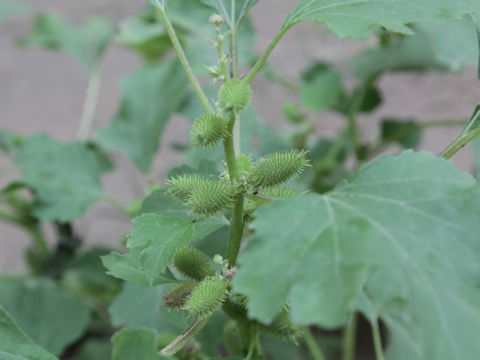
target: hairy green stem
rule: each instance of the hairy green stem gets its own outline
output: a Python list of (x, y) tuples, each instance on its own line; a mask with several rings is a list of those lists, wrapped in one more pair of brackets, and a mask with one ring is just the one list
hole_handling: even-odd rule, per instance
[(376, 358), (376, 360), (384, 360), (383, 351), (381, 340), (380, 330), (378, 325), (378, 321), (376, 319), (372, 324), (372, 333), (373, 339)]
[[(243, 232), (244, 223), (243, 220), (243, 212), (244, 198), (243, 194), (239, 194), (236, 198), (231, 217), (230, 232), (229, 241), (227, 251), (227, 258), (229, 263), (229, 267), (233, 267), (235, 266), (241, 243)], [(239, 179), (233, 133), (233, 129), (236, 118), (233, 114), (230, 123), (229, 131), (230, 135), (223, 142), (225, 155), (229, 174), (231, 181), (235, 184)]]
[(233, 114), (230, 122), (228, 132), (229, 130), (229, 135), (225, 138), (223, 142), (224, 152), (227, 164), (228, 171), (231, 181), (237, 180), (239, 176), (238, 171), (237, 164), (235, 147), (233, 133), (234, 124), (236, 119)]
[(250, 83), (262, 68), (270, 55), (278, 43), (289, 29), (294, 25), (292, 23), (291, 25), (284, 27), (286, 26), (283, 27), (270, 44), (263, 55), (260, 58), (254, 66), (254, 67), (245, 79), (247, 83)]
[(162, 355), (174, 355), (179, 351), (192, 340), (195, 335), (207, 324), (210, 318), (205, 319), (198, 319), (193, 322), (185, 331), (159, 352)]
[(77, 139), (84, 140), (88, 138), (94, 123), (95, 115), (95, 111), (97, 106), (100, 90), (100, 66), (97, 66), (90, 75), (88, 84), (87, 93), (85, 100), (84, 106), (80, 123), (78, 128), (77, 135)]
[(322, 352), (320, 348), (309, 327), (305, 327), (304, 331), (303, 332), (303, 338), (309, 350), (313, 360), (325, 360), (325, 357)]
[(439, 156), (444, 158), (449, 159), (464, 147), (475, 138), (480, 135), (480, 128), (476, 128), (467, 132), (463, 132), (444, 150)]
[(193, 71), (177, 36), (174, 28), (166, 13), (166, 11), (164, 7), (157, 5), (157, 7), (160, 13), (173, 46), (192, 86), (202, 105), (207, 112), (215, 112), (202, 88), (198, 80)]
[(236, 199), (234, 208), (232, 212), (229, 241), (227, 250), (227, 254), (228, 264), (230, 268), (234, 267), (238, 256), (243, 235), (244, 226), (243, 211), (244, 201), (244, 197), (242, 193)]
[(354, 360), (355, 356), (356, 338), (357, 329), (358, 315), (355, 313), (351, 313), (349, 320), (343, 334), (342, 345), (342, 360)]

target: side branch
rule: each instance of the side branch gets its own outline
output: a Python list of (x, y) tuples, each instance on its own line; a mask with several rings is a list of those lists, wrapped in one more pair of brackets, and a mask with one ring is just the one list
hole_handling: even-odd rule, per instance
[(174, 28), (166, 13), (165, 8), (160, 6), (156, 5), (161, 15), (163, 21), (166, 27), (167, 32), (171, 40), (172, 44), (185, 71), (193, 87), (195, 92), (202, 104), (205, 110), (210, 113), (215, 112), (202, 88), (197, 78), (194, 73), (177, 36)]
[(285, 34), (293, 25), (291, 25), (286, 27), (282, 27), (281, 31), (278, 33), (265, 52), (262, 56), (257, 62), (252, 70), (247, 76), (245, 79), (247, 83), (250, 83), (257, 74), (262, 68), (270, 55), (278, 43), (283, 37)]

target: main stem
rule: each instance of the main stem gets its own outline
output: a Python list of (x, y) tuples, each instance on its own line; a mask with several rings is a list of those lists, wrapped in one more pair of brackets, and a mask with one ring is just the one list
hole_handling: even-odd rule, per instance
[(100, 89), (100, 66), (97, 66), (90, 75), (88, 84), (87, 93), (84, 106), (80, 123), (77, 133), (77, 139), (84, 140), (88, 138), (94, 122), (95, 116), (95, 111), (97, 106)]
[(215, 112), (195, 75), (185, 54), (179, 40), (177, 36), (174, 28), (168, 17), (164, 8), (159, 6), (158, 8), (173, 46), (192, 86), (202, 105), (207, 112)]
[[(242, 239), (244, 226), (243, 212), (244, 202), (244, 195), (240, 192), (236, 197), (231, 216), (230, 232), (227, 253), (227, 257), (229, 266), (230, 268), (235, 267)], [(229, 135), (223, 142), (225, 155), (230, 178), (234, 185), (235, 186), (239, 179), (235, 149), (233, 130), (236, 118), (233, 114), (230, 121)]]

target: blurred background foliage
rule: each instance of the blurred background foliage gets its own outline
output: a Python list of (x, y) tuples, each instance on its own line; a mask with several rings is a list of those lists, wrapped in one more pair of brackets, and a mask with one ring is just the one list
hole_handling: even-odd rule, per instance
[[(159, 213), (175, 207), (162, 193), (164, 175), (196, 172), (207, 175), (223, 173), (221, 149), (192, 150), (186, 135), (186, 125), (203, 113), (173, 52), (168, 35), (156, 12), (147, 5), (124, 18), (91, 15), (82, 22), (72, 22), (56, 12), (37, 12), (26, 3), (0, 0), (0, 31), (14, 27), (16, 21), (28, 21), (29, 29), (20, 36), (1, 43), (3, 53), (11, 46), (18, 46), (13, 56), (20, 57), (38, 49), (58, 52), (58, 57), (67, 55), (84, 69), (82, 85), (88, 81), (86, 92), (78, 91), (77, 104), (84, 102), (83, 111), (56, 120), (60, 125), (49, 133), (41, 120), (31, 117), (21, 127), (15, 117), (16, 108), (3, 112), (0, 133), (1, 166), (0, 219), (7, 235), (13, 226), (23, 232), (13, 232), (13, 237), (31, 239), (25, 250), (25, 263), (23, 275), (11, 275), (8, 266), (0, 279), (0, 303), (34, 341), (62, 359), (110, 359), (112, 351), (110, 339), (116, 328), (127, 327), (112, 339), (119, 349), (140, 338), (148, 359), (155, 358), (156, 348), (186, 327), (186, 316), (168, 312), (161, 304), (161, 295), (170, 287), (169, 283), (146, 289), (132, 284), (121, 285), (118, 279), (106, 275), (100, 257), (123, 245), (121, 236), (130, 228), (130, 217), (146, 211)], [(390, 33), (379, 27), (367, 42), (342, 41), (347, 48), (336, 55), (328, 53), (334, 41), (327, 30), (317, 25), (307, 26), (288, 41), (292, 43), (308, 39), (308, 58), (297, 61), (302, 46), (282, 47), (254, 84), (256, 100), (241, 118), (241, 149), (256, 158), (267, 153), (291, 147), (308, 151), (313, 166), (291, 186), (320, 193), (328, 191), (367, 161), (388, 150), (397, 151), (401, 148), (439, 150), (466, 124), (480, 93), (467, 85), (476, 83), (474, 66), (479, 60), (475, 25), (466, 19), (436, 24), (411, 24), (416, 35), (404, 36)], [(169, 14), (196, 73), (200, 74), (210, 97), (216, 93), (206, 67), (217, 63), (217, 51), (204, 39), (215, 38), (215, 28), (207, 21), (213, 9), (201, 1), (177, 0), (171, 3)], [(239, 34), (241, 68), (244, 72), (255, 63), (259, 53), (257, 27), (267, 28), (270, 16), (260, 3), (258, 16), (244, 20)], [(227, 318), (220, 314), (200, 333), (202, 356), (214, 356), (227, 351), (223, 329)], [(101, 83), (117, 81), (104, 75), (117, 56), (135, 57), (136, 69), (122, 77), (118, 104), (101, 90)], [(261, 341), (269, 359), (306, 359), (306, 343), (295, 346), (267, 337)], [(441, 80), (432, 81), (429, 89), (445, 94), (442, 98), (452, 101), (430, 113), (431, 106), (420, 112), (420, 117), (413, 116), (422, 101), (431, 101), (435, 94), (420, 93), (412, 86), (440, 73), (446, 86), (437, 90)], [(225, 223), (214, 224), (216, 230), (197, 246), (212, 256), (224, 247)], [(315, 329), (315, 335), (328, 356), (335, 358), (340, 346), (340, 333)], [(31, 109), (25, 113), (34, 116), (36, 112), (18, 90), (7, 99), (20, 98), (14, 104)], [(113, 231), (85, 231), (103, 218), (110, 222)], [(54, 83), (63, 80), (67, 84), (80, 78), (62, 79), (67, 74), (60, 65), (55, 76), (46, 76)], [(474, 155), (472, 165), (467, 157), (460, 166), (477, 174), (479, 156)], [(60, 93), (53, 103), (34, 104), (50, 109), (65, 101)], [(461, 78), (464, 88), (461, 93), (447, 84)], [(102, 101), (118, 105), (107, 117)], [(44, 63), (38, 62), (30, 72), (44, 72)], [(199, 355), (183, 354), (182, 359), (204, 359)], [(439, 137), (439, 129), (454, 129)], [(475, 155), (480, 151), (477, 141), (472, 147)], [(402, 91), (393, 90), (398, 79)], [(411, 80), (402, 84), (399, 74)], [(16, 88), (6, 89), (2, 80), (2, 94)], [(413, 99), (412, 110), (408, 109), (408, 101)], [(57, 134), (65, 131), (76, 136)]]

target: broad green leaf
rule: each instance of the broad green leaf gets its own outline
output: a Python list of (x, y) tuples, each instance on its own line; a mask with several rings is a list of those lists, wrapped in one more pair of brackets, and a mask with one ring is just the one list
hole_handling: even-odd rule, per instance
[(110, 341), (101, 340), (97, 340), (93, 339), (94, 340), (88, 340), (80, 349), (74, 359), (75, 360), (111, 360), (112, 356), (112, 346)]
[(218, 165), (216, 162), (206, 159), (202, 159), (199, 164), (198, 168), (194, 168), (187, 165), (182, 165), (173, 168), (168, 171), (167, 176), (168, 178), (175, 177), (181, 175), (192, 174), (196, 174), (213, 179), (221, 174), (218, 169)]
[(12, 317), (11, 317), (0, 304), (0, 354), (2, 359), (9, 360), (20, 360), (24, 359), (33, 360), (58, 360), (55, 356), (45, 350), (30, 339), (19, 327)]
[(303, 85), (301, 95), (302, 103), (312, 110), (319, 111), (327, 108), (337, 102), (343, 93), (342, 75), (339, 71), (324, 63), (317, 63), (302, 74)]
[(26, 3), (15, 1), (15, 2), (8, 0), (0, 0), (0, 26), (4, 20), (8, 17), (15, 14), (27, 12), (30, 8), (29, 7)]
[(343, 38), (363, 38), (368, 37), (374, 28), (382, 27), (390, 31), (405, 34), (414, 34), (408, 25), (415, 22), (433, 22), (458, 19), (468, 14), (477, 14), (480, 4), (479, 0), (352, 0), (300, 0), (297, 6), (288, 16), (283, 26), (288, 28), (302, 21), (308, 20), (325, 23), (334, 33)]
[(280, 360), (305, 359), (303, 358), (309, 359), (308, 355), (302, 354), (300, 345), (289, 342), (271, 337), (265, 336), (261, 336), (260, 338), (262, 349), (266, 355), (273, 359)]
[(107, 256), (102, 257), (103, 264), (108, 270), (109, 275), (128, 281), (141, 286), (150, 286), (172, 282), (176, 279), (166, 270), (175, 252), (179, 248), (187, 245), (192, 241), (202, 240), (210, 234), (227, 226), (229, 222), (224, 217), (220, 215), (201, 220), (188, 215), (188, 209), (165, 193), (165, 190), (161, 189), (155, 191), (145, 199), (134, 221), (136, 228), (129, 235), (127, 246), (131, 252), (122, 255), (114, 252)]
[[(117, 41), (123, 45), (135, 50), (146, 60), (152, 61), (162, 57), (172, 46), (164, 25), (156, 9), (152, 6), (147, 8), (136, 15), (129, 17), (121, 24), (117, 38)], [(203, 46), (204, 52), (210, 50), (213, 56), (216, 53), (213, 47), (207, 48), (211, 45), (204, 41), (198, 41), (199, 33), (203, 36), (214, 37), (214, 27), (207, 22), (211, 12), (209, 7), (204, 5), (199, 1), (193, 2), (189, 0), (177, 0), (168, 2), (168, 16), (184, 46), (187, 42), (185, 52), (189, 52), (189, 46), (198, 44)], [(189, 39), (195, 37), (196, 43), (190, 43)]]
[(125, 283), (122, 291), (109, 308), (109, 313), (112, 320), (112, 324), (116, 327), (125, 326), (133, 328), (138, 327), (146, 327), (155, 329), (160, 332), (172, 333), (176, 334), (181, 332), (189, 325), (183, 313), (176, 311), (171, 311), (163, 305), (163, 301), (162, 297), (171, 286), (163, 285), (147, 288)]
[(376, 316), (382, 319), (389, 329), (390, 345), (386, 358), (393, 360), (400, 359), (473, 360), (480, 351), (477, 335), (480, 331), (480, 289), (477, 284), (480, 271), (480, 253), (478, 215), (480, 208), (480, 185), (469, 175), (456, 170), (451, 163), (427, 153), (415, 153), (408, 151), (396, 156), (387, 155), (375, 160), (363, 168), (352, 181), (342, 183), (332, 192), (324, 196), (313, 194), (291, 199), (274, 202), (260, 209), (253, 224), (256, 232), (239, 259), (239, 270), (234, 281), (234, 288), (248, 297), (250, 316), (269, 322), (284, 303), (289, 302), (292, 317), (297, 323), (308, 324), (314, 323), (329, 328), (342, 326), (349, 311), (357, 307), (366, 294)]
[(227, 24), (230, 28), (238, 27), (242, 20), (247, 15), (249, 11), (259, 0), (202, 0), (202, 2), (214, 8), (224, 19)]
[(342, 96), (339, 102), (335, 104), (334, 109), (344, 114), (348, 114), (355, 105), (356, 100), (359, 95), (359, 93), (363, 92), (362, 96), (363, 100), (360, 105), (358, 111), (361, 112), (370, 112), (376, 109), (383, 101), (381, 92), (375, 85), (367, 84), (362, 84), (349, 94)]
[(105, 269), (102, 264), (101, 257), (111, 252), (107, 249), (94, 247), (83, 253), (78, 254), (64, 265), (60, 280), (63, 287), (73, 293), (91, 298), (92, 300), (101, 302), (106, 304), (110, 303), (120, 290), (120, 282), (105, 274)]
[(187, 87), (187, 79), (179, 62), (171, 61), (155, 65), (145, 66), (124, 80), (123, 84), (124, 94), (120, 109), (112, 120), (110, 126), (97, 132), (95, 139), (102, 146), (108, 149), (120, 151), (126, 155), (144, 172), (149, 172), (152, 160), (158, 148), (160, 139), (166, 124), (186, 95)]
[(107, 19), (100, 17), (92, 17), (85, 23), (83, 27), (79, 27), (68, 22), (58, 14), (54, 13), (38, 15), (35, 19), (33, 26), (29, 35), (20, 41), (22, 45), (29, 46), (41, 47), (65, 52), (85, 66), (90, 73), (96, 71), (106, 49), (113, 35), (114, 29)]
[(195, 230), (192, 240), (200, 240), (211, 233), (223, 227), (228, 226), (229, 222), (223, 215), (217, 215), (197, 222), (195, 217), (188, 215), (188, 208), (168, 195), (164, 190), (157, 190), (145, 199), (140, 210), (137, 214), (137, 216), (144, 214), (155, 214), (188, 222), (192, 224)]
[(462, 69), (465, 65), (475, 63), (478, 59), (478, 50), (476, 39), (475, 25), (470, 20), (456, 20), (437, 23), (420, 23), (414, 25), (415, 35), (404, 37), (394, 37), (385, 44), (362, 52), (353, 59), (352, 63), (355, 73), (361, 78), (365, 79), (385, 71), (423, 71), (428, 69), (458, 71)]
[(152, 285), (158, 274), (163, 274), (166, 270), (174, 255), (177, 249), (187, 246), (193, 238), (194, 230), (194, 224), (190, 221), (180, 220), (170, 217), (153, 214), (143, 214), (133, 220), (135, 229), (128, 234), (127, 247), (132, 250), (141, 249), (139, 254), (140, 268), (144, 270), (151, 285)]
[(437, 61), (447, 66), (453, 71), (458, 71), (468, 64), (477, 64), (479, 57), (479, 50), (477, 41), (476, 26), (472, 21), (466, 20), (456, 20), (447, 22), (435, 23), (421, 23), (415, 25), (415, 29), (428, 38), (434, 54)]
[(351, 65), (356, 75), (365, 82), (384, 72), (391, 71), (424, 71), (430, 69), (441, 71), (447, 70), (447, 66), (438, 60), (435, 54), (432, 41), (426, 33), (419, 31), (415, 35), (411, 36), (397, 38), (389, 43), (385, 45), (367, 49), (361, 52), (351, 60)]
[(301, 182), (309, 182), (309, 188), (318, 193), (323, 193), (331, 189), (346, 177), (346, 171), (344, 165), (349, 149), (349, 143), (343, 136), (336, 139), (321, 138), (311, 150), (310, 155), (312, 166), (311, 171), (309, 168), (300, 179)]
[(165, 28), (156, 15), (152, 8), (147, 8), (138, 14), (127, 18), (121, 22), (116, 39), (120, 44), (138, 52), (145, 60), (150, 61), (156, 60), (165, 54), (171, 47), (171, 43)]
[(102, 197), (102, 191), (100, 179), (100, 169), (98, 161), (95, 155), (85, 144), (79, 143), (63, 144), (45, 135), (36, 135), (23, 141), (22, 145), (14, 152), (15, 163), (21, 170), (23, 174), (23, 181), (35, 190), (37, 195), (34, 210), (35, 215), (45, 221), (50, 220), (69, 221), (82, 215), (92, 205)]
[(25, 333), (37, 343), (54, 354), (60, 355), (64, 348), (80, 338), (89, 323), (91, 310), (89, 305), (78, 298), (63, 292), (50, 282), (42, 280), (28, 280), (23, 281), (17, 280), (4, 280), (0, 282), (0, 304), (8, 311)]
[(158, 338), (156, 330), (140, 328), (138, 329), (123, 329), (115, 334), (112, 339), (113, 347), (113, 360), (153, 360), (172, 359), (169, 357), (158, 354), (159, 349)]
[(107, 270), (107, 274), (119, 279), (141, 286), (149, 286), (174, 282), (176, 280), (169, 271), (157, 274), (153, 278), (141, 265), (140, 257), (141, 253), (141, 249), (135, 249), (126, 254), (121, 254), (114, 252), (101, 258), (104, 266)]
[(406, 148), (413, 149), (417, 148), (420, 144), (422, 139), (422, 130), (418, 123), (412, 120), (383, 119), (381, 126), (381, 138), (384, 143), (397, 143)]

